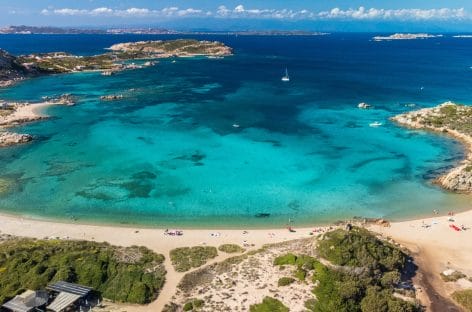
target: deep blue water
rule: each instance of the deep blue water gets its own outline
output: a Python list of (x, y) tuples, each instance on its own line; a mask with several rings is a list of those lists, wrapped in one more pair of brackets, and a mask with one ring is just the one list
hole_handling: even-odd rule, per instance
[[(7, 187), (0, 195), (0, 210), (44, 217), (73, 218), (86, 221), (194, 226), (258, 226), (283, 225), (290, 217), (300, 224), (327, 222), (354, 216), (384, 217), (396, 219), (429, 214), (434, 208), (443, 211), (465, 209), (470, 203), (470, 198), (445, 192), (429, 183), (432, 177), (461, 159), (463, 151), (459, 144), (444, 137), (400, 128), (388, 121), (391, 116), (410, 109), (436, 105), (447, 100), (469, 104), (472, 92), (472, 40), (447, 37), (424, 40), (380, 42), (370, 41), (372, 34), (335, 34), (321, 37), (185, 36), (222, 41), (234, 48), (235, 55), (224, 59), (194, 59), (162, 60), (157, 66), (106, 77), (93, 73), (51, 76), (26, 81), (14, 87), (0, 91), (0, 99), (39, 101), (42, 96), (72, 93), (80, 99), (75, 107), (55, 107), (48, 110), (51, 120), (22, 126), (17, 130), (36, 135), (35, 143), (0, 150), (0, 171)], [(96, 35), (68, 36), (8, 36), (0, 36), (0, 47), (15, 54), (52, 51), (64, 51), (84, 55), (103, 53), (105, 48), (117, 42), (175, 38), (175, 36)], [(126, 97), (123, 101), (101, 102), (100, 95), (122, 93)], [(291, 77), (290, 83), (281, 83), (280, 78), (287, 66)], [(376, 107), (371, 110), (357, 110), (358, 102), (366, 102)], [(372, 121), (380, 121), (384, 126), (377, 128), (368, 127)], [(269, 218), (255, 218), (258, 213), (269, 213)]]

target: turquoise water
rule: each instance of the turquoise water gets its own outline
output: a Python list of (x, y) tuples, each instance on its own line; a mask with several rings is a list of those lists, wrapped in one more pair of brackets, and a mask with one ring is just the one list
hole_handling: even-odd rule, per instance
[[(76, 106), (48, 108), (51, 119), (19, 127), (17, 131), (34, 134), (34, 143), (0, 150), (0, 173), (12, 186), (0, 196), (0, 210), (38, 217), (94, 222), (164, 226), (280, 226), (290, 218), (297, 224), (322, 223), (357, 216), (401, 219), (430, 214), (433, 209), (444, 211), (470, 208), (470, 197), (447, 193), (431, 184), (429, 180), (464, 157), (462, 147), (448, 138), (400, 128), (388, 121), (391, 116), (412, 109), (405, 104), (416, 103), (416, 108), (435, 105), (449, 99), (466, 103), (470, 102), (472, 41), (445, 39), (404, 42), (370, 42), (370, 35), (334, 35), (328, 38), (260, 37), (218, 37), (235, 48), (235, 56), (221, 60), (195, 59), (162, 60), (157, 66), (106, 77), (96, 73), (87, 73), (41, 77), (0, 91), (0, 98), (37, 101), (43, 96), (72, 93), (80, 100)], [(52, 49), (49, 36), (24, 40), (18, 53), (27, 53), (39, 46)], [(85, 36), (80, 39), (91, 42), (88, 54), (97, 53), (111, 42), (127, 41), (119, 36), (108, 36), (101, 47), (98, 38)], [(101, 94), (124, 94), (124, 100), (107, 102), (99, 101)], [(16, 37), (0, 37), (0, 47), (14, 46)], [(280, 78), (287, 65), (292, 78), (290, 83), (281, 83)], [(363, 101), (376, 106), (371, 110), (358, 110), (357, 104)], [(60, 43), (75, 53), (73, 40), (65, 38)], [(368, 127), (373, 120), (385, 123), (381, 128)], [(256, 214), (271, 214), (262, 219)]]

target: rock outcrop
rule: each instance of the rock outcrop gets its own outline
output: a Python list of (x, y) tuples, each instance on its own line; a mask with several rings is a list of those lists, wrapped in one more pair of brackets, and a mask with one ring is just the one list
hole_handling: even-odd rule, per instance
[(27, 134), (23, 134), (8, 132), (0, 132), (0, 147), (10, 146), (12, 145), (23, 144), (32, 141), (33, 137), (31, 135)]

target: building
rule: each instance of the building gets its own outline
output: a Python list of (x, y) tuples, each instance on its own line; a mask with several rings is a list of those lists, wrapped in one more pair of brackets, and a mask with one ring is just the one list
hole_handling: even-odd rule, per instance
[(27, 312), (41, 310), (45, 307), (49, 299), (49, 294), (45, 291), (36, 291), (28, 290), (23, 293), (16, 296), (12, 299), (1, 306), (4, 310), (16, 312)]

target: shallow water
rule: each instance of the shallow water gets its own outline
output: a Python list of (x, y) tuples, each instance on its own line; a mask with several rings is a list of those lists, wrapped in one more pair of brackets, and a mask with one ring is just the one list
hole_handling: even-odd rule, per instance
[[(43, 122), (26, 125), (16, 130), (36, 135), (35, 143), (0, 150), (0, 170), (5, 187), (0, 187), (0, 210), (48, 218), (125, 224), (197, 226), (282, 226), (290, 218), (297, 224), (322, 223), (355, 216), (381, 217), (400, 219), (429, 214), (435, 209), (446, 211), (470, 208), (470, 197), (446, 193), (430, 183), (430, 179), (462, 158), (464, 152), (459, 144), (447, 138), (422, 132), (405, 130), (389, 122), (390, 116), (411, 109), (404, 104), (414, 103), (419, 107), (436, 105), (448, 99), (469, 104), (472, 87), (472, 40), (446, 38), (400, 42), (370, 42), (371, 35), (339, 34), (326, 37), (210, 37), (224, 41), (235, 48), (235, 56), (223, 59), (194, 59), (162, 60), (157, 66), (106, 77), (93, 73), (51, 76), (26, 81), (14, 87), (0, 91), (0, 98), (37, 101), (43, 96), (72, 93), (80, 99), (75, 107), (53, 107), (47, 111), (53, 118)], [(80, 36), (80, 41), (67, 36), (53, 40), (51, 36), (23, 37), (20, 48), (16, 36), (0, 36), (0, 48), (14, 47), (16, 53), (53, 49), (91, 55), (115, 42), (144, 39), (138, 36)], [(98, 100), (102, 94), (124, 94), (124, 100), (106, 102)], [(285, 84), (279, 80), (287, 66), (292, 80)], [(375, 109), (359, 110), (356, 105), (362, 101), (374, 105)], [(385, 124), (377, 128), (368, 127), (374, 120)], [(75, 41), (90, 43), (89, 49), (79, 44)]]

